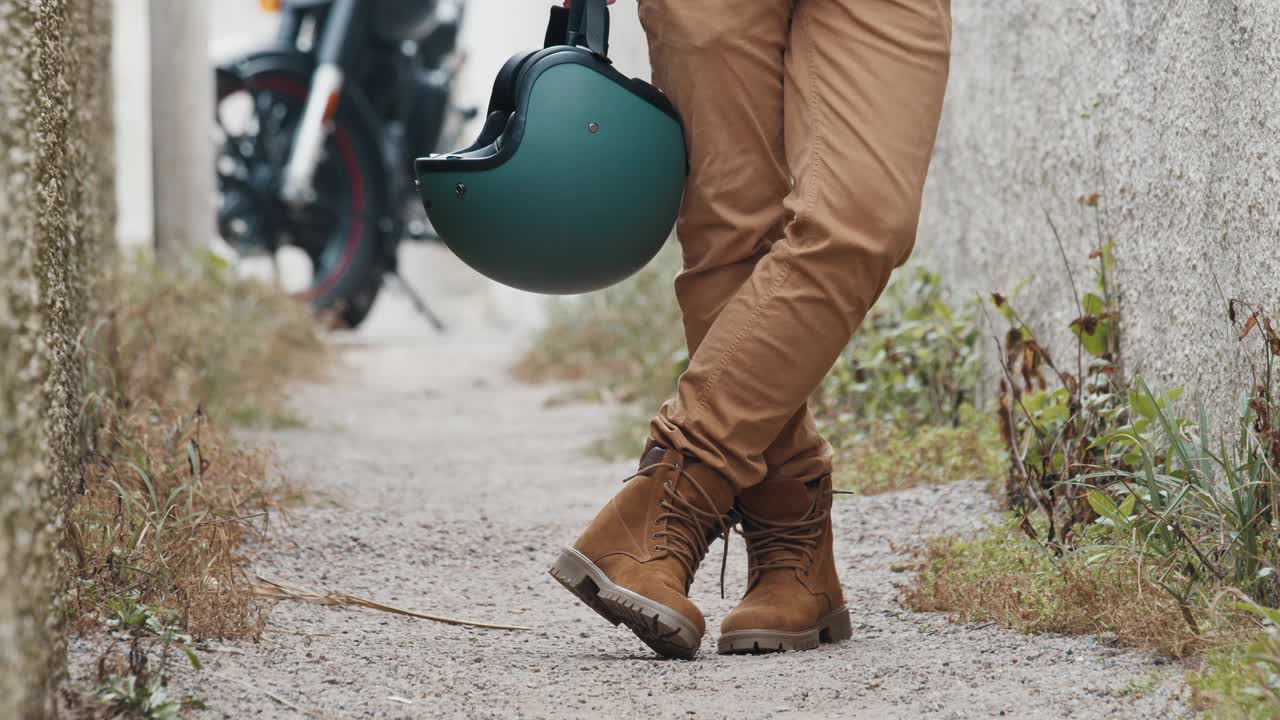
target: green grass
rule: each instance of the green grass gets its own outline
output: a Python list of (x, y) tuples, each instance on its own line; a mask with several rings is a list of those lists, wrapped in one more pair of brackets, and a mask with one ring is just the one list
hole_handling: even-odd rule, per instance
[(1153, 670), (1131, 679), (1114, 693), (1119, 696), (1126, 697), (1141, 698), (1147, 696), (1161, 684), (1164, 679), (1164, 674), (1159, 671)]
[(1207, 655), (1200, 670), (1188, 677), (1188, 681), (1193, 690), (1195, 705), (1209, 716), (1226, 720), (1269, 720), (1280, 717), (1280, 640), (1271, 632), (1251, 642), (1238, 644), (1213, 651)]
[(963, 419), (956, 426), (926, 425), (918, 428), (902, 427), (886, 423), (863, 422), (836, 432), (826, 429), (827, 437), (832, 438), (835, 455), (834, 481), (839, 488), (866, 495), (931, 484), (938, 484), (960, 480), (975, 480), (990, 482), (1002, 473), (1007, 458), (995, 423), (987, 416), (966, 408)]
[[(206, 707), (202, 699), (192, 696), (176, 696), (169, 688), (173, 657), (183, 657), (194, 671), (201, 671), (202, 665), (191, 638), (172, 623), (173, 618), (162, 609), (138, 604), (135, 596), (131, 595), (112, 601), (106, 624), (110, 629), (109, 637), (117, 652), (109, 652), (98, 665), (98, 685), (93, 697), (100, 709), (104, 709), (108, 717), (133, 717), (142, 720), (178, 720), (186, 709), (201, 709)], [(86, 698), (80, 698), (80, 710), (87, 710), (91, 705)], [(78, 714), (93, 716), (92, 712)]]

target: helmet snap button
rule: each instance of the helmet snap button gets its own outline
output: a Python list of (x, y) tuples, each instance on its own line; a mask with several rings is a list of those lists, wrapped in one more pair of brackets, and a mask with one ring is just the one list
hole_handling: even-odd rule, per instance
[(458, 183), (455, 188), (456, 194), (460, 197), (464, 196), (467, 191), (466, 185), (462, 183)]
[(594, 122), (590, 122), (587, 127), (589, 132), (592, 134), (597, 134), (600, 128), (598, 123)]

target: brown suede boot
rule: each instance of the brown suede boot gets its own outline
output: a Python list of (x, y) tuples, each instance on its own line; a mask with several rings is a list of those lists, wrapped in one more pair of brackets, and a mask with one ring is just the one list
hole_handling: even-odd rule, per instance
[(735, 609), (722, 620), (718, 651), (725, 654), (817, 649), (820, 643), (849, 639), (853, 632), (834, 563), (831, 520), (832, 492), (830, 476), (806, 483), (763, 483), (741, 493), (736, 506), (742, 517), (742, 532), (747, 544), (749, 575), (747, 592)]
[(725, 479), (701, 465), (689, 463), (680, 453), (655, 446), (645, 454), (640, 470), (600, 512), (573, 547), (564, 550), (549, 573), (590, 607), (615, 625), (623, 623), (661, 656), (690, 659), (695, 656), (705, 631), (704, 616), (686, 596), (694, 574), (718, 530), (728, 535), (722, 516), (731, 509), (735, 490)]

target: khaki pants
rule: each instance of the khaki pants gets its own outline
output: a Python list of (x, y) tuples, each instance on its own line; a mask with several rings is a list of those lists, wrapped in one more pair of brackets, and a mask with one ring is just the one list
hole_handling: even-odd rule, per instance
[(818, 433), (806, 403), (914, 243), (923, 187), (941, 111), (950, 55), (950, 0), (639, 0), (641, 20), (648, 36), (654, 79), (682, 113), (692, 168), (677, 229), (685, 268), (675, 282), (691, 359), (673, 397), (650, 424), (653, 441), (683, 451), (723, 474), (740, 490), (765, 480), (809, 480), (831, 471), (831, 449)]

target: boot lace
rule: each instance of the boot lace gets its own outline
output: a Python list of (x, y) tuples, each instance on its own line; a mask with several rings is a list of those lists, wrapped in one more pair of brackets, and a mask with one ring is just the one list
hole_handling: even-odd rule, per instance
[[(769, 520), (742, 507), (737, 508), (743, 519), (741, 529), (736, 531), (746, 540), (751, 568), (748, 579), (748, 588), (754, 587), (765, 571), (776, 569), (795, 569), (807, 577), (816, 559), (817, 546), (824, 532), (824, 524), (831, 514), (829, 505), (823, 507), (825, 498), (820, 498), (803, 518), (793, 521)], [(826, 495), (846, 493), (842, 491), (828, 491)]]
[(652, 534), (653, 551), (666, 553), (680, 562), (685, 571), (685, 592), (689, 589), (695, 572), (707, 553), (712, 542), (718, 538), (724, 540), (725, 547), (720, 574), (721, 594), (724, 598), (724, 582), (727, 565), (727, 550), (730, 527), (725, 521), (725, 517), (717, 512), (703, 510), (678, 493), (681, 481), (685, 481), (701, 495), (706, 507), (715, 507), (712, 498), (685, 469), (682, 463), (660, 462), (643, 467), (627, 481), (642, 476), (650, 476), (658, 470), (666, 469), (676, 471), (676, 479), (664, 481), (664, 494), (658, 505), (663, 510), (654, 521), (662, 527)]

